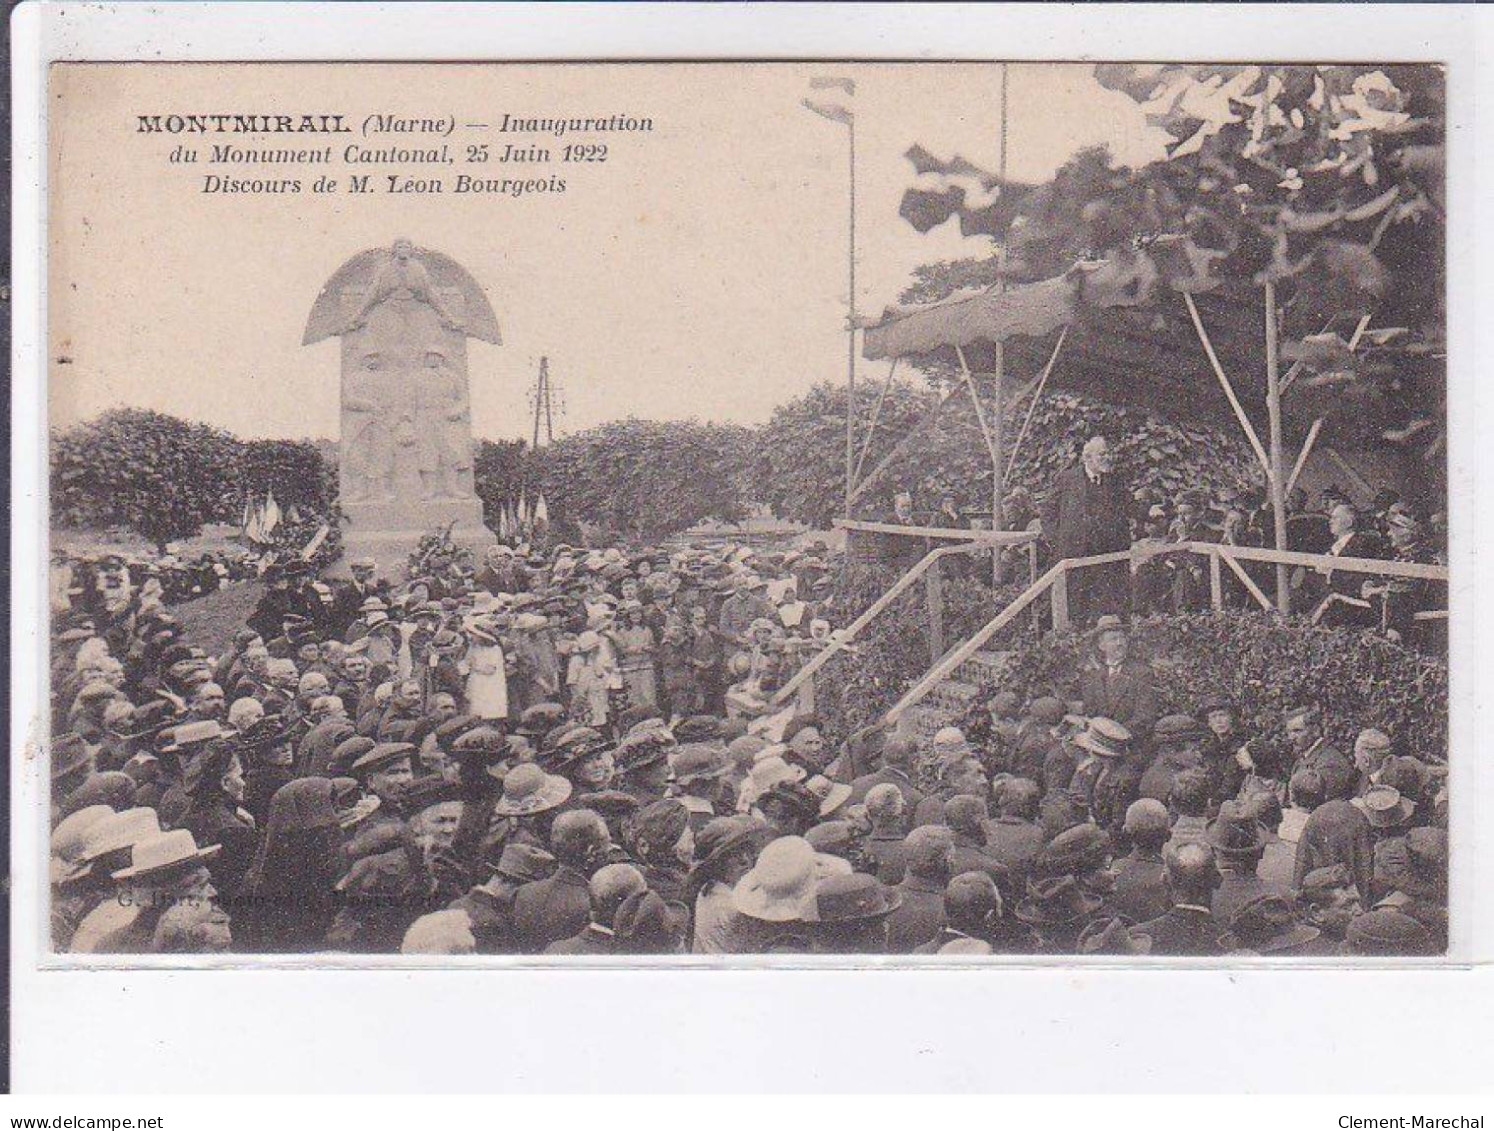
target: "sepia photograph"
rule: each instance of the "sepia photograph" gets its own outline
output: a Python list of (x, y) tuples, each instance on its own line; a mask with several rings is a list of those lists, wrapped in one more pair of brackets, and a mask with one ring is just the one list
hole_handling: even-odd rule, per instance
[(48, 708), (36, 740), (49, 769), (42, 950), (57, 965), (302, 956), (355, 967), (375, 955), (439, 965), (490, 955), (550, 966), (741, 967), (770, 956), (907, 966), (1207, 962), (1267, 969), (1450, 956), (1449, 767), (1479, 735), (1449, 728), (1450, 531), (1446, 287), (1446, 69), (1428, 62), (1208, 62), (52, 63), (47, 72), (46, 337)]

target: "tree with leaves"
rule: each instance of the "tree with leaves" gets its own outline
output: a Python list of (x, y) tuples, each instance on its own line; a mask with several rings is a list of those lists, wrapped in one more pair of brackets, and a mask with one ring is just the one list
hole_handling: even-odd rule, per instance
[(125, 525), (164, 551), (166, 543), (198, 534), (205, 522), (237, 519), (239, 442), (225, 431), (147, 410), (120, 408), (53, 438), (51, 449), (52, 513), (64, 525)]

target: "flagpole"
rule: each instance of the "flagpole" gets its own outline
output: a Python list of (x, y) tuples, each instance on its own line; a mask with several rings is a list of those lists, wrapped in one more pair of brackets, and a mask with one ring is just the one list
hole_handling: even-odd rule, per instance
[(856, 227), (855, 218), (856, 196), (855, 165), (855, 121), (853, 116), (847, 123), (849, 143), (848, 150), (849, 203), (848, 248), (848, 373), (845, 451), (845, 518), (851, 518), (852, 493), (854, 488), (855, 410), (856, 376), (856, 274), (855, 245)]
[[(1004, 416), (1005, 410), (1004, 385), (1004, 342), (998, 339), (995, 343), (994, 371), (995, 383), (995, 409), (994, 444), (992, 454), (992, 531), (997, 532), (1004, 530)], [(1001, 67), (1001, 108), (998, 175), (1002, 192), (1006, 192), (1007, 176), (1008, 70), (1008, 64), (1002, 62)], [(1000, 546), (993, 548), (992, 582), (997, 587), (1004, 582), (1004, 571)], [(1006, 249), (1004, 243), (999, 253), (1000, 291), (1005, 291), (1005, 267)]]

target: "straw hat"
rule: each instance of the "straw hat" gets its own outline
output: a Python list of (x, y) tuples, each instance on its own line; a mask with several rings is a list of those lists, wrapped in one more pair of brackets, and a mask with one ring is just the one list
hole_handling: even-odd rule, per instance
[(548, 774), (535, 763), (523, 763), (510, 770), (503, 780), (503, 794), (495, 806), (494, 813), (500, 816), (529, 816), (552, 810), (565, 802), (571, 795), (573, 787), (569, 780), (558, 775)]
[(79, 857), (80, 862), (90, 864), (95, 860), (110, 853), (132, 847), (140, 841), (160, 833), (159, 821), (155, 808), (139, 807), (120, 811), (101, 821), (91, 829)]
[(1118, 758), (1127, 754), (1132, 735), (1128, 729), (1119, 723), (1104, 717), (1090, 718), (1085, 731), (1071, 740), (1073, 745), (1101, 757)]
[(184, 868), (189, 865), (199, 864), (218, 855), (222, 845), (211, 845), (199, 848), (191, 832), (185, 829), (174, 829), (144, 839), (132, 847), (131, 865), (112, 874), (116, 880), (142, 878)]
[(800, 837), (780, 837), (763, 847), (754, 866), (738, 883), (733, 892), (733, 905), (736, 911), (752, 919), (769, 922), (816, 921), (815, 893), (816, 885), (816, 852), (808, 841)]

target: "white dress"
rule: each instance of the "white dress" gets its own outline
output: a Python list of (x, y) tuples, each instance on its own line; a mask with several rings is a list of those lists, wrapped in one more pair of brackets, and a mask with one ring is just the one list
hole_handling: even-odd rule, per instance
[(485, 719), (503, 719), (509, 717), (508, 698), (504, 656), (501, 646), (484, 644), (474, 641), (469, 647), (466, 657), (469, 668), (466, 689), (469, 713)]

